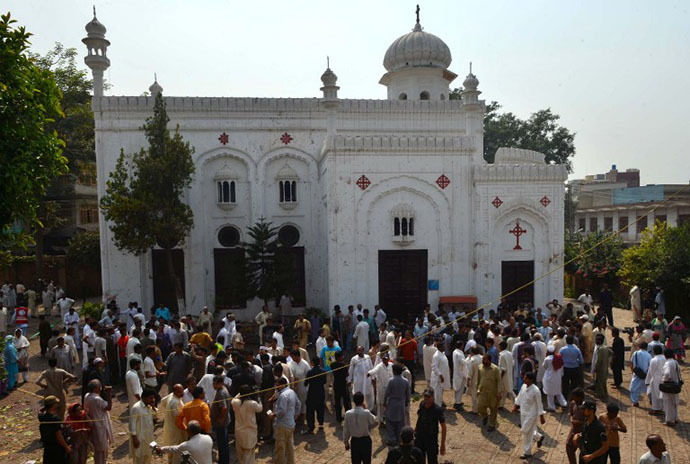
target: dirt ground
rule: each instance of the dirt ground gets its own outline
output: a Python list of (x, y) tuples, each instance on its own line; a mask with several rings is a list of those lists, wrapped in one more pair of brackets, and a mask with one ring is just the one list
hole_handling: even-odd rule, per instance
[[(25, 463), (29, 461), (41, 461), (42, 449), (39, 439), (37, 415), (41, 390), (34, 383), (41, 371), (47, 367), (47, 361), (40, 356), (38, 338), (31, 339), (30, 358), (30, 381), (8, 396), (0, 399), (0, 463)], [(504, 411), (499, 412), (499, 428), (490, 434), (481, 428), (479, 417), (466, 412), (458, 413), (452, 410), (445, 413), (448, 426), (447, 452), (440, 462), (456, 463), (479, 462), (506, 463), (521, 462), (519, 415)], [(621, 409), (621, 417), (628, 428), (628, 433), (621, 435), (621, 454), (623, 463), (634, 463), (647, 449), (644, 442), (649, 433), (659, 433), (665, 441), (673, 463), (690, 463), (690, 427), (686, 421), (690, 415), (688, 386), (681, 392), (680, 425), (674, 428), (664, 427), (659, 417), (648, 415), (649, 402), (646, 398), (641, 401), (641, 408), (632, 407), (627, 387), (630, 381), (630, 370), (625, 370), (623, 387), (619, 391), (609, 388), (610, 401), (618, 402)], [(296, 461), (302, 463), (344, 463), (350, 461), (342, 442), (342, 429), (327, 409), (325, 428), (314, 435), (295, 434)], [(569, 428), (569, 421), (566, 413), (548, 413), (546, 423), (542, 428), (546, 438), (542, 447), (529, 462), (538, 463), (566, 463), (565, 442)], [(116, 441), (112, 449), (110, 463), (129, 463), (127, 435), (127, 423), (124, 418), (127, 402), (121, 390), (116, 389), (112, 417)], [(384, 463), (388, 448), (382, 444), (386, 429), (378, 429), (373, 432), (373, 463)], [(614, 316), (617, 326), (622, 327), (633, 325), (630, 311), (615, 309)], [(259, 463), (271, 463), (272, 444), (262, 444), (256, 453)], [(79, 400), (80, 387), (74, 384), (70, 389), (70, 403)], [(445, 404), (453, 404), (453, 391), (446, 391)], [(688, 365), (682, 365), (682, 377), (690, 379)], [(32, 320), (29, 335), (36, 332), (37, 320)], [(604, 410), (603, 403), (598, 401), (598, 414)], [(155, 457), (154, 462), (163, 463), (165, 458)], [(421, 390), (423, 382), (417, 381), (417, 391)], [(410, 410), (415, 412), (419, 402), (415, 402)], [(233, 449), (231, 453), (232, 462), (237, 462)], [(161, 432), (160, 424), (156, 430), (157, 437)], [(465, 404), (471, 401), (466, 395)], [(160, 393), (165, 394), (166, 387)]]

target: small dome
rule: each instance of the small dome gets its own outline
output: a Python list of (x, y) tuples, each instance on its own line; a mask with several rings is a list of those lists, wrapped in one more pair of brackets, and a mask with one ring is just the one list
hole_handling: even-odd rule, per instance
[(276, 177), (276, 179), (298, 179), (299, 177), (296, 171), (286, 162), (285, 164), (278, 173)]
[(230, 167), (225, 163), (222, 168), (216, 172), (213, 178), (215, 181), (222, 180), (229, 180), (238, 178), (237, 173)]
[(151, 96), (155, 96), (159, 93), (162, 93), (163, 89), (157, 81), (157, 78), (155, 78), (154, 82), (149, 88), (149, 89)]
[(423, 66), (446, 68), (450, 66), (452, 59), (450, 49), (441, 39), (434, 35), (423, 31), (420, 24), (417, 22), (413, 31), (400, 37), (393, 42), (386, 52), (383, 63), (387, 71), (393, 71), (408, 67)]
[(85, 26), (85, 29), (89, 38), (105, 38), (106, 28), (103, 24), (99, 22), (96, 16), (95, 7), (93, 8), (94, 16), (92, 20)]
[(476, 90), (479, 84), (479, 81), (475, 75), (470, 72), (467, 76), (463, 83), (463, 86), (465, 90)]
[(326, 86), (332, 86), (336, 84), (337, 80), (337, 75), (329, 68), (327, 68), (321, 77), (321, 80), (325, 87)]

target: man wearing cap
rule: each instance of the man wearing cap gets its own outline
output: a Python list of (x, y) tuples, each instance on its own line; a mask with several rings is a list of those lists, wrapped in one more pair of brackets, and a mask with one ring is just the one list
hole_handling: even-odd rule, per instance
[(43, 446), (43, 463), (48, 464), (67, 464), (68, 460), (68, 454), (72, 451), (70, 446), (66, 443), (62, 424), (63, 418), (57, 416), (56, 414), (60, 401), (57, 397), (50, 395), (43, 399), (43, 408), (39, 414), (38, 418), (40, 423), (39, 428), (41, 441)]
[(596, 415), (596, 402), (589, 400), (584, 402), (581, 408), (585, 419), (583, 429), (581, 433), (575, 435), (574, 440), (575, 445), (580, 449), (579, 461), (589, 464), (605, 464), (607, 460), (608, 442), (607, 432), (605, 427), (598, 419)]
[(200, 327), (204, 327), (207, 323), (209, 327), (211, 327), (213, 322), (213, 316), (209, 311), (208, 306), (204, 306), (201, 313), (199, 314), (198, 319), (198, 326)]
[[(445, 424), (444, 409), (434, 402), (434, 392), (433, 388), (428, 388), (424, 390), (423, 399), (420, 403), (415, 431), (415, 446), (419, 448), (424, 453), (428, 464), (438, 464), (438, 454), (445, 455), (445, 446), (447, 429)], [(441, 427), (441, 443), (439, 451), (438, 434), (439, 423)]]

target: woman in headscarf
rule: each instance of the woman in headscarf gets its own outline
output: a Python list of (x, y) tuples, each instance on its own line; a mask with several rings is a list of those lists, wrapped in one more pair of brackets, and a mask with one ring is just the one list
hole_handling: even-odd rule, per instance
[(682, 360), (685, 356), (684, 342), (687, 335), (687, 330), (680, 317), (681, 316), (675, 316), (672, 322), (668, 327), (668, 332), (670, 335), (667, 341), (667, 347), (672, 349), (677, 360)]
[(18, 373), (18, 360), (17, 351), (14, 345), (14, 337), (8, 334), (5, 338), (5, 347), (3, 353), (5, 369), (7, 373), (8, 379), (7, 390), (8, 392), (14, 389)]
[(89, 443), (90, 425), (87, 421), (89, 418), (79, 403), (74, 403), (69, 407), (67, 416), (65, 423), (68, 429), (72, 451), (69, 456), (70, 464), (85, 464), (87, 460), (89, 452)]
[(24, 383), (29, 381), (29, 355), (28, 351), (30, 344), (28, 340), (23, 334), (22, 329), (17, 329), (13, 340), (14, 342), (14, 346), (17, 352), (18, 365), (19, 373), (21, 371)]

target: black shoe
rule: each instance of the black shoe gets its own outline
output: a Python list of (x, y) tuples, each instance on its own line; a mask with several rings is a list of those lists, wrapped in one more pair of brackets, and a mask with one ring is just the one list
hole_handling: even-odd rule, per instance
[(540, 439), (537, 442), (537, 448), (541, 448), (543, 444), (544, 439), (544, 435), (542, 435)]
[(488, 432), (492, 432), (496, 430), (496, 427), (492, 426), (489, 426), (487, 429)]
[(533, 456), (529, 454), (524, 454), (520, 456), (519, 459), (522, 459), (526, 460), (531, 458)]
[(484, 417), (482, 420), (482, 424), (485, 425), (488, 423), (488, 417)]

